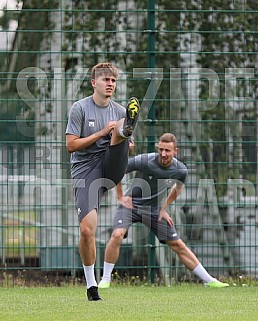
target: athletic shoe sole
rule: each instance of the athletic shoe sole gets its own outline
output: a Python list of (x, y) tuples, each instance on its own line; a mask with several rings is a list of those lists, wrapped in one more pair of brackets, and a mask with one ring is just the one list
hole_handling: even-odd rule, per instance
[(140, 105), (138, 99), (134, 97), (131, 97), (127, 105), (126, 112), (126, 116), (123, 127), (123, 132), (125, 136), (131, 136), (136, 125), (139, 114)]

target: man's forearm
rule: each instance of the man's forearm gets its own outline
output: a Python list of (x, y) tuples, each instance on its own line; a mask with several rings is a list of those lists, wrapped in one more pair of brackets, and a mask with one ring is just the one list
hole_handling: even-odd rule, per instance
[(116, 187), (117, 196), (118, 200), (123, 197), (123, 193), (122, 184), (123, 183), (119, 182)]
[(168, 206), (176, 200), (178, 194), (176, 188), (172, 188), (172, 189), (169, 194), (168, 196), (163, 203), (161, 207), (164, 210), (166, 210)]

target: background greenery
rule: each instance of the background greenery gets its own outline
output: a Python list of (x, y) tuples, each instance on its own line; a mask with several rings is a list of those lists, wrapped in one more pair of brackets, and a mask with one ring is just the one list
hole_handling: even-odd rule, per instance
[[(88, 74), (83, 72), (84, 79), (76, 96), (65, 98), (61, 95), (71, 84), (79, 67), (89, 68), (98, 61), (109, 60), (116, 63), (126, 76), (126, 91), (119, 95), (119, 102), (125, 104), (130, 95), (136, 95), (142, 103), (151, 80), (147, 77), (133, 77), (133, 68), (160, 67), (163, 71), (162, 81), (152, 104), (145, 98), (135, 137), (137, 154), (155, 148), (153, 143), (163, 131), (175, 132), (179, 139), (180, 150), (179, 159), (186, 163), (191, 173), (186, 188), (189, 197), (178, 215), (177, 228), (181, 235), (199, 254), (206, 266), (220, 275), (227, 273), (238, 275), (251, 269), (256, 270), (257, 242), (254, 236), (257, 229), (256, 200), (249, 199), (250, 204), (242, 204), (240, 198), (245, 198), (245, 189), (239, 185), (235, 199), (230, 193), (228, 180), (233, 178), (249, 180), (253, 188), (257, 185), (257, 72), (255, 68), (257, 61), (257, 1), (229, 0), (153, 1), (134, 0), (126, 1), (84, 0), (34, 1), (24, 0), (17, 10), (3, 10), (0, 20), (3, 35), (14, 34), (14, 39), (0, 53), (0, 144), (2, 155), (1, 188), (4, 192), (1, 201), (2, 229), (2, 248), (3, 258), (1, 263), (3, 268), (40, 269), (45, 241), (50, 241), (50, 246), (58, 244), (60, 250), (68, 244), (77, 249), (77, 218), (73, 216), (74, 200), (72, 192), (64, 186), (60, 197), (47, 197), (47, 204), (42, 201), (40, 194), (45, 185), (39, 186), (25, 200), (24, 191), (28, 178), (19, 181), (24, 174), (46, 180), (46, 190), (54, 179), (69, 179), (69, 156), (65, 149), (64, 135), (68, 109), (74, 100), (91, 93)], [(220, 97), (216, 108), (200, 109), (198, 104), (191, 104), (187, 96), (187, 69), (196, 66), (213, 70), (219, 77)], [(254, 68), (254, 78), (238, 80), (237, 95), (248, 98), (239, 111), (237, 102), (225, 100), (225, 68)], [(36, 67), (47, 76), (46, 84), (33, 77), (25, 80), (33, 96), (23, 99), (18, 95), (16, 81), (20, 71), (28, 67)], [(147, 262), (146, 257), (155, 257), (155, 247), (146, 247), (150, 240), (142, 239), (137, 245), (133, 244), (133, 251), (137, 252), (137, 262), (133, 262), (135, 267), (156, 266), (156, 262)], [(196, 191), (202, 178), (210, 178), (215, 185), (217, 200), (210, 202), (196, 200)], [(174, 87), (170, 87), (170, 68), (181, 69), (180, 79), (183, 93), (181, 97)], [(62, 89), (55, 91), (55, 70), (63, 66)], [(200, 99), (206, 101), (209, 96), (207, 79), (200, 82)], [(56, 227), (72, 230), (73, 242), (64, 231), (58, 243), (54, 237)], [(51, 158), (50, 171), (45, 168), (41, 156), (49, 156), (43, 152), (48, 150)], [(23, 265), (22, 260), (25, 247), (28, 258), (39, 252), (34, 262), (30, 260)], [(109, 217), (109, 208), (116, 205), (110, 197), (107, 203), (105, 217)], [(178, 262), (172, 256), (168, 266), (178, 266)], [(17, 30), (10, 30), (10, 24), (14, 20), (17, 24)], [(105, 221), (102, 226), (109, 230), (111, 222)], [(60, 221), (54, 221), (60, 209), (62, 213)], [(155, 10), (147, 10), (150, 4), (155, 4)], [(52, 234), (45, 237), (45, 226)], [(155, 18), (154, 26), (150, 24), (150, 16)], [(22, 220), (26, 210), (29, 221)], [(35, 210), (35, 215), (29, 215), (31, 209)], [(171, 92), (177, 98), (171, 100)]]

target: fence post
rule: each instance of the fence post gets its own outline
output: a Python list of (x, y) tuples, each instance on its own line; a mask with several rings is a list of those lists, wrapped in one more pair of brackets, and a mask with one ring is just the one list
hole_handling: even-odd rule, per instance
[[(155, 0), (148, 0), (148, 8), (147, 25), (148, 39), (147, 62), (148, 68), (155, 68)], [(149, 122), (148, 123), (148, 152), (153, 152), (155, 145), (155, 107), (153, 103), (155, 97), (148, 97), (148, 103), (150, 103), (148, 117)], [(155, 235), (150, 231), (148, 239), (148, 254), (149, 280), (153, 283), (155, 282), (156, 254)], [(149, 90), (151, 96), (155, 92), (154, 90)], [(154, 82), (150, 81), (150, 86), (152, 86)]]

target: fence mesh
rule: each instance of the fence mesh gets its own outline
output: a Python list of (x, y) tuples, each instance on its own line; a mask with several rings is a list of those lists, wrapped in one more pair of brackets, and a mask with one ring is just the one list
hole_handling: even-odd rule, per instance
[[(141, 102), (142, 110), (135, 134), (135, 154), (155, 150), (155, 143), (162, 132), (173, 132), (177, 136), (179, 148), (178, 158), (188, 166), (189, 175), (184, 194), (169, 209), (180, 236), (195, 253), (210, 273), (218, 277), (245, 275), (251, 278), (257, 278), (257, 225), (257, 93), (257, 35), (258, 15), (256, 1), (224, 1), (220, 0), (180, 1), (131, 0), (57, 1), (1, 1), (0, 24), (1, 28), (0, 51), (0, 115), (0, 264), (2, 284), (14, 276), (25, 273), (27, 283), (36, 275), (36, 280), (45, 281), (45, 275), (59, 274), (76, 276), (82, 273), (81, 263), (78, 250), (79, 230), (70, 175), (69, 157), (65, 147), (65, 131), (69, 109), (74, 101), (91, 94), (89, 71), (94, 64), (103, 61), (112, 61), (119, 67), (120, 73), (115, 100), (125, 105), (130, 96), (137, 96)], [(134, 224), (123, 244), (113, 277), (119, 281), (129, 278), (133, 282), (149, 278), (165, 284), (193, 278), (170, 249), (158, 242), (144, 225)], [(98, 223), (96, 274), (100, 278), (105, 247), (112, 231), (112, 221), (118, 205), (115, 192), (111, 190), (103, 199)], [(124, 176), (123, 183), (125, 189), (131, 176)]]

